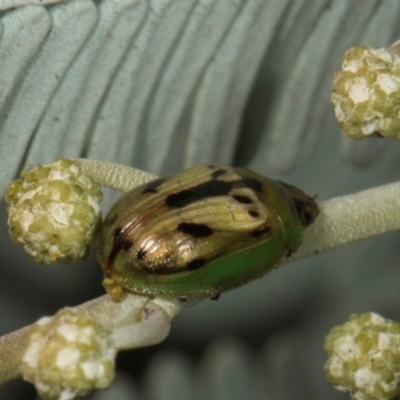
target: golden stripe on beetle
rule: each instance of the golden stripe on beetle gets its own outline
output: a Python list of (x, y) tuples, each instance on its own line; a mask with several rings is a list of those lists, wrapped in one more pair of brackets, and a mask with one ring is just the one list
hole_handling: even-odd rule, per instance
[(96, 254), (105, 275), (104, 285), (115, 300), (119, 300), (125, 290), (152, 296), (163, 296), (184, 299), (198, 296), (215, 298), (221, 293), (239, 286), (262, 276), (298, 248), (302, 240), (303, 230), (313, 222), (318, 213), (318, 207), (312, 198), (293, 186), (266, 178), (248, 169), (217, 165), (206, 165), (196, 167), (166, 178), (160, 178), (135, 188), (121, 197), (111, 209), (97, 235), (96, 242)]

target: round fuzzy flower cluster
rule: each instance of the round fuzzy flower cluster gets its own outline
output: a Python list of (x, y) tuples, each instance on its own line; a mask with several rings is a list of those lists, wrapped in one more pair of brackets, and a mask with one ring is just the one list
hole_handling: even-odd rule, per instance
[(20, 370), (24, 379), (34, 384), (40, 396), (46, 399), (63, 400), (69, 400), (79, 396), (85, 396), (94, 390), (107, 388), (114, 377), (114, 361), (116, 353), (109, 333), (101, 327), (90, 314), (72, 309), (65, 309), (60, 311), (53, 317), (45, 317), (39, 320), (33, 327), (29, 335), (27, 348), (22, 360)]
[(331, 102), (337, 119), (342, 130), (345, 134), (356, 139), (360, 139), (374, 134), (398, 140), (400, 136), (400, 57), (384, 49), (373, 49), (366, 47), (356, 47), (350, 49), (343, 55), (342, 70), (335, 74), (332, 86)]
[(325, 365), (325, 369), (328, 379), (338, 390), (350, 392), (352, 400), (391, 400), (399, 394), (400, 374), (400, 324), (386, 319), (374, 313), (365, 313), (351, 316), (348, 322), (332, 329), (326, 339), (325, 349), (330, 357)]
[(84, 258), (87, 253), (88, 247), (101, 216), (99, 203), (102, 199), (102, 195), (98, 185), (88, 177), (81, 174), (79, 163), (75, 161), (64, 159), (60, 159), (51, 164), (43, 166), (38, 166), (30, 170), (22, 172), (21, 179), (15, 181), (10, 184), (6, 195), (9, 231), (13, 241), (24, 244), (25, 251), (36, 261), (43, 264), (49, 264), (56, 261), (71, 263)]

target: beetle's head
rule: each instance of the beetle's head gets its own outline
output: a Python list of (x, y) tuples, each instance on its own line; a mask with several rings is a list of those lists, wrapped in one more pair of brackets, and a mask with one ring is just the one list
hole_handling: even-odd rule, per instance
[(312, 224), (319, 213), (319, 209), (317, 204), (314, 199), (306, 194), (301, 190), (296, 187), (281, 181), (277, 181), (287, 190), (294, 203), (300, 220), (304, 228), (305, 228)]

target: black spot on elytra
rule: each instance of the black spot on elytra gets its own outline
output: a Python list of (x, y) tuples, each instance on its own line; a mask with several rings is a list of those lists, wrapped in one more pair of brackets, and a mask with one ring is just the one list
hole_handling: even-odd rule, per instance
[(179, 192), (171, 194), (166, 198), (166, 205), (172, 208), (181, 208), (198, 201), (208, 198), (218, 196), (228, 195), (232, 188), (237, 187), (247, 187), (257, 192), (262, 192), (262, 184), (259, 180), (246, 177), (240, 180), (228, 182), (212, 179), (206, 182), (201, 183), (188, 189), (183, 190)]
[(193, 203), (210, 197), (227, 195), (233, 187), (234, 182), (226, 182), (215, 180), (211, 180), (185, 190), (169, 195), (166, 199), (166, 205), (173, 208), (181, 208)]
[(220, 176), (226, 174), (226, 170), (222, 169), (219, 169), (217, 170), (212, 173), (212, 177), (213, 179), (217, 179)]
[(249, 215), (255, 218), (259, 217), (259, 212), (250, 210), (248, 213)]
[(193, 237), (196, 238), (203, 238), (212, 235), (213, 231), (209, 226), (205, 224), (189, 223), (183, 222), (178, 225), (177, 229), (181, 232), (188, 234)]
[(208, 262), (205, 258), (196, 258), (191, 261), (187, 264), (181, 267), (177, 268), (172, 268), (168, 266), (164, 265), (160, 265), (152, 267), (142, 271), (145, 274), (150, 274), (159, 276), (164, 275), (169, 275), (178, 274), (190, 270), (196, 270), (200, 268)]
[(119, 252), (128, 250), (132, 245), (132, 244), (129, 240), (125, 239), (121, 228), (119, 227), (114, 230), (113, 236), (114, 238), (113, 246), (110, 252), (108, 259), (109, 268), (110, 268), (116, 257)]
[(157, 190), (161, 184), (162, 185), (165, 181), (165, 178), (159, 178), (147, 183), (142, 192), (142, 194), (149, 193), (157, 193)]
[(257, 192), (262, 193), (262, 184), (258, 179), (245, 177), (243, 179), (243, 183), (248, 187), (252, 189)]
[(207, 262), (208, 261), (204, 258), (196, 258), (198, 259), (194, 259), (188, 264), (187, 264), (185, 269), (190, 270), (196, 270), (200, 268), (206, 264)]
[(114, 235), (114, 244), (118, 243), (121, 239), (121, 235), (122, 229), (118, 227), (118, 229), (117, 227), (114, 231), (113, 237)]
[(137, 253), (136, 257), (138, 260), (142, 260), (146, 257), (147, 251), (141, 248), (140, 248)]
[(124, 251), (125, 251), (129, 250), (132, 245), (132, 241), (131, 243), (129, 240), (121, 240), (120, 245), (119, 243), (119, 248)]
[(271, 230), (271, 227), (269, 226), (265, 226), (264, 228), (250, 232), (250, 236), (254, 237), (255, 238), (262, 237), (260, 236), (268, 235)]
[(233, 198), (237, 201), (243, 204), (251, 204), (253, 202), (252, 199), (247, 196), (241, 195), (232, 195)]

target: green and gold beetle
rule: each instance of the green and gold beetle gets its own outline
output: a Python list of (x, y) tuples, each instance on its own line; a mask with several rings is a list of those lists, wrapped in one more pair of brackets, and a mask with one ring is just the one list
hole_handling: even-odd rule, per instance
[(193, 168), (166, 178), (160, 178), (135, 188), (121, 197), (111, 209), (97, 235), (96, 242), (97, 258), (104, 271), (105, 277), (103, 284), (115, 300), (119, 300), (124, 290), (151, 296), (163, 296), (183, 299), (200, 296), (216, 298), (221, 293), (242, 285), (265, 274), (298, 248), (302, 240), (303, 230), (313, 222), (318, 213), (318, 207), (314, 200), (295, 187), (278, 181), (271, 180), (245, 168), (236, 168), (220, 165), (206, 165)]

